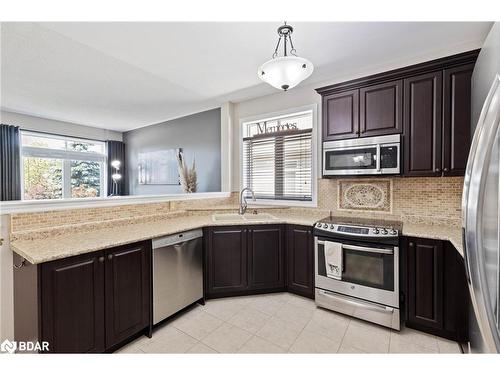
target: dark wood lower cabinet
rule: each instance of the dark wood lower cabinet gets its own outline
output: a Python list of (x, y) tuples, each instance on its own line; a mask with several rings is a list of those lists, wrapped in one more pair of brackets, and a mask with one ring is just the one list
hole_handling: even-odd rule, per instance
[(247, 271), (247, 256), (246, 252), (247, 232), (246, 227), (232, 226), (222, 227), (207, 228), (204, 233), (205, 251), (205, 293), (208, 298), (213, 297), (229, 295), (233, 295), (244, 292), (248, 289)]
[(268, 292), (284, 290), (285, 286), (284, 225), (256, 225), (254, 226), (235, 226), (206, 228), (205, 233), (205, 296), (210, 298)]
[(408, 242), (407, 273), (408, 280), (407, 301), (408, 323), (419, 325), (439, 330), (443, 329), (443, 246), (441, 241), (437, 241), (426, 239), (409, 238)]
[(444, 324), (443, 331), (446, 337), (461, 342), (467, 342), (469, 339), (469, 324), (470, 296), (466, 277), (464, 260), (452, 244), (446, 241), (444, 244), (444, 273), (443, 277), (444, 283), (443, 289), (444, 299), (443, 305), (444, 315)]
[(275, 290), (273, 289), (283, 290), (285, 283), (284, 230), (284, 226), (267, 225), (263, 226), (253, 226), (248, 228), (248, 250), (247, 248), (248, 262), (249, 288), (251, 290)]
[(446, 241), (409, 237), (406, 241), (406, 268), (407, 275), (406, 286), (406, 326), (450, 339), (463, 342), (468, 341), (468, 289), (465, 277), (465, 271), (463, 260), (454, 247)]
[(97, 252), (46, 263), (40, 266), (40, 321), (40, 340), (49, 342), (49, 352), (54, 353), (100, 353), (105, 351), (105, 325), (104, 258), (104, 252)]
[(314, 242), (312, 232), (312, 228), (307, 226), (287, 225), (286, 247), (287, 269), (287, 291), (314, 299)]
[(39, 291), (40, 319), (39, 336), (41, 341), (49, 341), (49, 353), (101, 353), (113, 348), (114, 346), (145, 329), (150, 326), (151, 282), (151, 245), (150, 240), (111, 249), (44, 263), (39, 266)]
[(106, 251), (105, 270), (105, 279), (106, 347), (109, 348), (117, 344), (149, 326), (150, 318), (150, 285), (151, 251), (149, 241), (124, 246)]

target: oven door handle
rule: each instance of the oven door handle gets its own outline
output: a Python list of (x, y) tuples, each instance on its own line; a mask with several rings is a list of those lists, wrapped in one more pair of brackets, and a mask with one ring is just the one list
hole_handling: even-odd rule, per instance
[(370, 248), (352, 245), (342, 244), (343, 249), (359, 251), (371, 253), (387, 254), (392, 255), (394, 252), (394, 250), (390, 249)]
[[(367, 247), (358, 246), (345, 244), (341, 244), (341, 245), (343, 249), (359, 251), (371, 253), (387, 254), (390, 255), (394, 254), (394, 250), (392, 249), (371, 248)], [(319, 240), (317, 240), (317, 244), (321, 245), (325, 245), (325, 241)]]

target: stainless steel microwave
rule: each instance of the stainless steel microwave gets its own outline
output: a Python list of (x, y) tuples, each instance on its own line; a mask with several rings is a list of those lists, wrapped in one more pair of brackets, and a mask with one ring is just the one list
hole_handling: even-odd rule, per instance
[(400, 174), (400, 164), (401, 138), (400, 134), (382, 136), (352, 139), (348, 140), (330, 141), (323, 143), (323, 176), (369, 175)]

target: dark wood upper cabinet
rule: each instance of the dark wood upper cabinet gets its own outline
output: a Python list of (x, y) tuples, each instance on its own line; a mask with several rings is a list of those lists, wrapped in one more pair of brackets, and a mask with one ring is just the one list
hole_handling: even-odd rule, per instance
[(284, 252), (284, 227), (281, 225), (267, 225), (263, 226), (251, 226), (248, 230), (248, 262), (249, 288), (253, 290), (262, 289), (270, 290), (275, 289), (283, 289), (285, 285), (284, 266), (285, 261)]
[(365, 137), (391, 134), (402, 133), (403, 129), (403, 80), (397, 80), (367, 87), (360, 89), (360, 136)]
[(409, 78), (404, 81), (404, 174), (408, 176), (439, 176), (442, 172), (441, 166), (442, 118), (442, 71), (425, 74)]
[(247, 273), (247, 232), (245, 227), (231, 226), (229, 227), (220, 227), (210, 228), (205, 231), (206, 237), (205, 243), (206, 245), (206, 283), (205, 281), (206, 294), (208, 297), (221, 296), (246, 290), (248, 286)]
[(330, 95), (323, 97), (323, 141), (346, 139), (358, 137), (359, 131), (359, 90), (353, 90)]
[(404, 176), (451, 176), (464, 174), (471, 141), (471, 75), (480, 50), (474, 50), (446, 57), (316, 89), (322, 95), (323, 127), (323, 141), (325, 141), (403, 133), (403, 155), (402, 168)]
[(314, 253), (312, 229), (306, 226), (287, 225), (286, 248), (287, 270), (287, 291), (314, 299)]
[(107, 347), (111, 347), (149, 326), (150, 316), (150, 278), (151, 258), (150, 241), (123, 246), (106, 251), (105, 271), (106, 279), (105, 283), (106, 319), (106, 341)]
[(424, 328), (428, 328), (438, 330), (442, 330), (444, 326), (443, 303), (443, 271), (444, 267), (443, 246), (442, 241), (417, 238), (409, 238), (407, 252), (407, 280), (408, 284), (407, 297), (407, 311), (408, 315), (407, 326), (419, 329)]
[(471, 80), (474, 64), (468, 64), (466, 65), (452, 68), (444, 70), (443, 121), (443, 174), (448, 176), (457, 175), (464, 175), (471, 142)]
[(40, 311), (41, 315), (40, 340), (49, 342), (49, 352), (54, 353), (100, 353), (105, 351), (105, 325), (104, 316), (105, 306), (104, 283), (104, 252), (98, 252), (45, 263), (40, 266)]

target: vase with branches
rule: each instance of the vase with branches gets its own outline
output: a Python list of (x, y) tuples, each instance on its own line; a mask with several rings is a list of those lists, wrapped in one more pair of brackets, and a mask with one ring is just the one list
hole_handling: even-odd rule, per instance
[(187, 166), (182, 150), (180, 150), (177, 154), (178, 167), (180, 182), (182, 188), (185, 193), (192, 193), (196, 192), (197, 188), (197, 175), (196, 170), (195, 159), (193, 156), (193, 162), (191, 168)]

